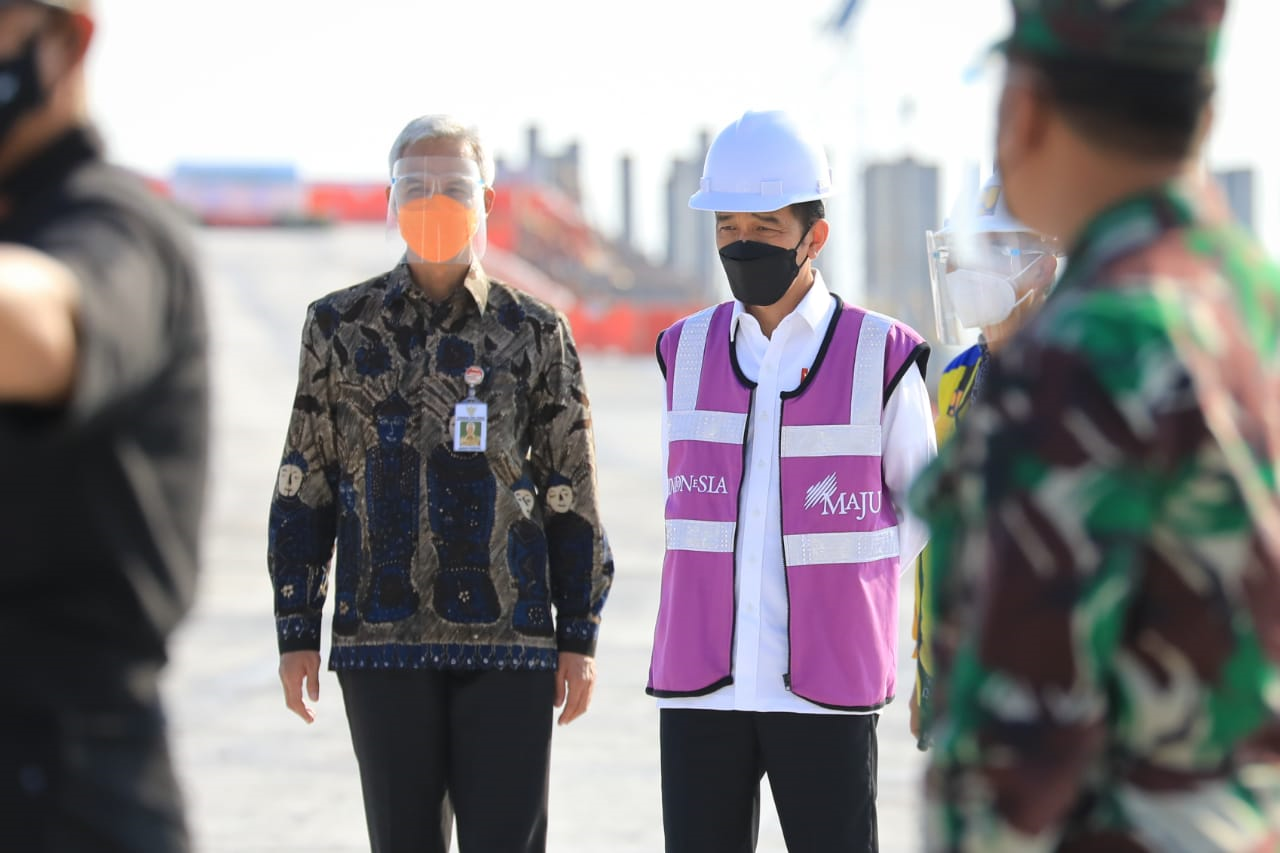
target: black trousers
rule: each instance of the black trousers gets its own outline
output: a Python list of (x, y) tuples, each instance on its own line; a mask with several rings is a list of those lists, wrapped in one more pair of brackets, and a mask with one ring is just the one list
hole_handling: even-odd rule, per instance
[(877, 764), (876, 715), (819, 715), (675, 709), (660, 710), (661, 773), (663, 817), (667, 853), (751, 853), (754, 848), (756, 809), (760, 779), (767, 773), (782, 830), (789, 853), (861, 853), (878, 850), (875, 798)]
[(0, 849), (36, 853), (185, 853), (190, 847), (183, 815), (183, 802), (173, 774), (161, 707), (23, 708), (0, 702)]
[(520, 672), (364, 671), (351, 670), (338, 672), (360, 776), (372, 853), (445, 853), (448, 849), (448, 809), (455, 814), (460, 853), (542, 853), (546, 847), (550, 747), (555, 683), (554, 672)]

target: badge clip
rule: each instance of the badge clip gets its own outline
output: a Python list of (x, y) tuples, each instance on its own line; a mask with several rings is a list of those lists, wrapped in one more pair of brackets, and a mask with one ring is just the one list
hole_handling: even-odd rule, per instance
[(455, 414), (453, 422), (453, 448), (455, 452), (485, 452), (487, 448), (487, 404), (476, 398), (476, 389), (483, 381), (485, 374), (483, 369), (476, 365), (472, 365), (465, 370), (463, 378), (468, 388), (467, 397), (455, 406)]

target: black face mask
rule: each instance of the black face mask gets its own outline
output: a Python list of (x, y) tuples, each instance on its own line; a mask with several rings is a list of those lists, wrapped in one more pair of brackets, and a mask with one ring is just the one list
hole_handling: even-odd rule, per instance
[(752, 306), (770, 306), (779, 301), (785, 294), (798, 274), (801, 266), (795, 263), (795, 254), (809, 232), (807, 228), (805, 233), (795, 247), (790, 249), (756, 241), (736, 241), (722, 248), (719, 253), (724, 268), (734, 297), (744, 304)]
[(19, 56), (0, 62), (0, 145), (6, 140), (16, 122), (24, 115), (41, 104), (45, 97), (41, 89), (36, 61), (37, 39), (34, 35), (26, 44)]

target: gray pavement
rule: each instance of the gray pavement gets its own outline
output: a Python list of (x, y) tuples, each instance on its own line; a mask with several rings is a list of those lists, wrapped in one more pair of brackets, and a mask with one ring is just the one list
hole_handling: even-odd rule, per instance
[[(299, 334), (305, 308), (312, 299), (376, 273), (394, 262), (396, 247), (377, 227), (282, 231), (206, 231), (199, 234), (206, 262), (214, 351), (215, 417), (212, 492), (201, 587), (196, 608), (175, 639), (165, 685), (175, 754), (197, 850), (207, 853), (367, 851), (359, 786), (336, 677), (324, 671), (315, 724), (307, 726), (285, 709), (276, 673), (277, 660), (265, 559), (267, 510), (294, 389)], [(554, 733), (549, 849), (555, 853), (651, 853), (662, 849), (657, 742), (657, 711), (643, 691), (657, 600), (662, 549), (660, 449), (658, 443), (660, 378), (651, 359), (593, 355), (583, 359), (595, 415), (602, 511), (616, 557), (617, 577), (605, 614), (598, 656), (599, 684), (589, 715)], [(897, 853), (920, 850), (918, 782), (923, 761), (908, 734), (904, 700), (889, 707), (880, 720), (880, 830), (882, 851)], [(905, 696), (912, 678), (909, 645), (911, 578), (908, 573), (902, 586), (900, 692)], [(785, 850), (766, 789), (759, 850)]]

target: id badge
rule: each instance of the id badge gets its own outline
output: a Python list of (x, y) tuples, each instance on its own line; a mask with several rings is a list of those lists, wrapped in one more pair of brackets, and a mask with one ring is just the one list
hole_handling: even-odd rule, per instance
[(483, 452), (487, 450), (487, 404), (470, 397), (456, 405), (453, 429), (454, 452)]

